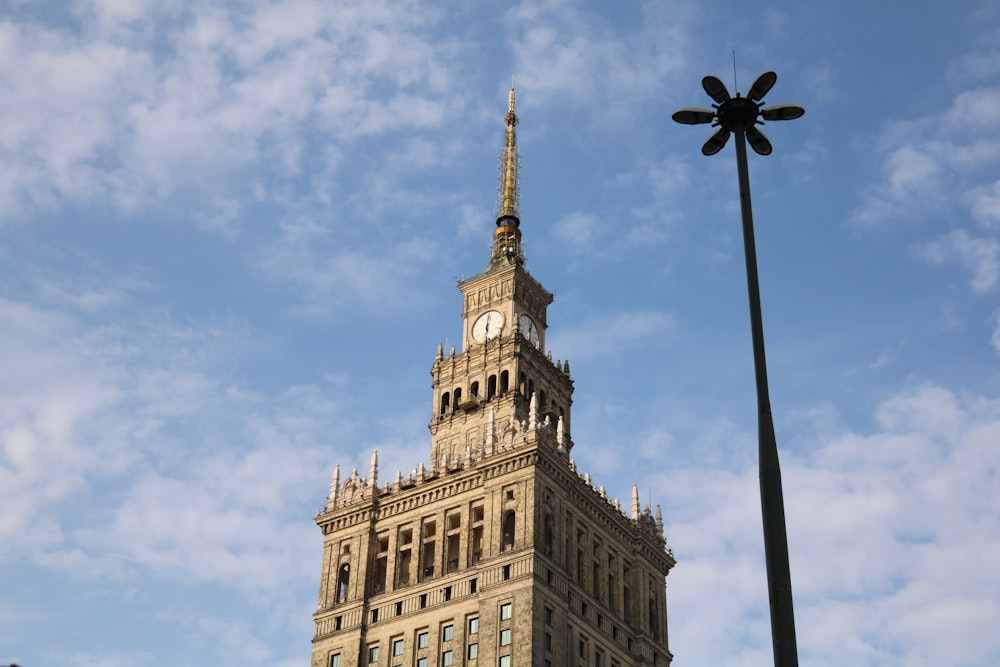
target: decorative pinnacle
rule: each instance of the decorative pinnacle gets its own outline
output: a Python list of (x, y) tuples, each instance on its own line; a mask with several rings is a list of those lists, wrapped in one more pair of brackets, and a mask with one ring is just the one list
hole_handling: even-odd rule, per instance
[(494, 247), (491, 259), (491, 266), (506, 265), (523, 262), (524, 258), (520, 246), (521, 235), (519, 229), (520, 222), (518, 209), (519, 197), (519, 158), (516, 142), (516, 127), (518, 120), (515, 110), (515, 92), (513, 85), (509, 92), (508, 111), (505, 117), (506, 126), (505, 142), (500, 158), (499, 189), (497, 207), (496, 230), (494, 236)]

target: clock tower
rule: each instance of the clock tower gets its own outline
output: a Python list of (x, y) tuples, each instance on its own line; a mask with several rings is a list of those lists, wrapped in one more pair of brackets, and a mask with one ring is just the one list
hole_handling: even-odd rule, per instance
[(570, 414), (573, 387), (568, 362), (554, 361), (545, 348), (546, 310), (554, 298), (525, 268), (518, 209), (519, 191), (518, 157), (516, 139), (515, 91), (511, 89), (509, 96), (505, 142), (501, 156), (500, 183), (492, 253), (485, 271), (458, 284), (463, 296), (463, 343), (460, 355), (451, 350), (446, 358), (440, 347), (432, 370), (434, 411), (430, 426), (432, 436), (431, 465), (447, 466), (469, 457), (483, 446), (494, 447), (528, 424), (547, 424), (559, 432), (560, 446), (567, 452), (571, 449)]
[(577, 470), (572, 458), (571, 412), (573, 388), (568, 361), (554, 360), (546, 346), (547, 308), (554, 298), (525, 268), (519, 217), (515, 94), (510, 90), (492, 252), (484, 272), (457, 284), (463, 298), (461, 351), (439, 347), (433, 364), (430, 461), (380, 484), (377, 451), (365, 478), (356, 469), (342, 479), (337, 465), (326, 502), (314, 519), (323, 532), (323, 557), (311, 667), (648, 667), (669, 665), (665, 578), (676, 561), (665, 540), (661, 510), (641, 509), (635, 484), (628, 510)]

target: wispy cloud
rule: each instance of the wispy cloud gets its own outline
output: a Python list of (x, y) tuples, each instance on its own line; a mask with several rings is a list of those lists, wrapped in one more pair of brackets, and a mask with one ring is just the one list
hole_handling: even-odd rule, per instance
[[(137, 3), (125, 12), (108, 3), (80, 3), (69, 17), (82, 31), (73, 34), (31, 21), (0, 23), (0, 42), (5, 43), (0, 74), (12, 101), (0, 114), (0, 149), (4, 158), (0, 181), (0, 216), (10, 219), (36, 207), (49, 208), (61, 201), (95, 203), (111, 200), (124, 210), (141, 211), (150, 204), (183, 192), (197, 200), (247, 190), (239, 178), (250, 165), (263, 165), (280, 175), (296, 174), (313, 147), (310, 137), (317, 129), (332, 143), (349, 143), (368, 136), (439, 125), (456, 109), (453, 81), (457, 43), (427, 31), (442, 14), (425, 7), (361, 6), (289, 0), (277, 4), (251, 3), (237, 11), (212, 3), (192, 12), (176, 12), (172, 7)], [(163, 37), (159, 40), (145, 40), (153, 26)]]
[(971, 274), (970, 285), (975, 292), (984, 293), (993, 290), (1000, 279), (1000, 240), (992, 238), (972, 237), (964, 230), (955, 230), (946, 235), (916, 247), (916, 252), (919, 257), (937, 265), (953, 261)]
[(667, 313), (651, 311), (633, 311), (606, 315), (580, 323), (569, 332), (556, 332), (548, 343), (550, 347), (566, 354), (569, 359), (581, 360), (605, 353), (608, 343), (613, 340), (617, 344), (633, 344), (657, 336), (668, 336), (674, 325), (673, 318)]

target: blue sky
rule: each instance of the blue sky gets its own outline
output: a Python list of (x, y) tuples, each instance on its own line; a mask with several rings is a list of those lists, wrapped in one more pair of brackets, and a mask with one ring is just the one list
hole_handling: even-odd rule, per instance
[(1000, 439), (1000, 11), (993, 3), (758, 3), (677, 1), (458, 3), (291, 0), (187, 3), (134, 0), (12, 1), (0, 7), (0, 658), (37, 666), (302, 665), (308, 661), (322, 540), (311, 519), (325, 498), (334, 464), (363, 470), (377, 448), (385, 477), (428, 460), (431, 393), (428, 374), (438, 343), (461, 343), (459, 278), (482, 271), (489, 255), (506, 94), (513, 73), (518, 93), (524, 243), (531, 273), (555, 294), (546, 342), (555, 359), (569, 359), (575, 383), (574, 458), (613, 497), (628, 498), (633, 481), (664, 510), (667, 536), (679, 563), (668, 579), (669, 628), (676, 665), (761, 665), (771, 661), (757, 484), (754, 388), (734, 153), (700, 156), (709, 128), (678, 126), (669, 117), (679, 107), (709, 105), (699, 80), (714, 72), (740, 90), (767, 68), (780, 74), (767, 103), (795, 102), (808, 110), (801, 120), (766, 125), (775, 153), (750, 162), (772, 400), (781, 455), (801, 661), (811, 665), (996, 665), (1000, 659), (1000, 502), (997, 498)]

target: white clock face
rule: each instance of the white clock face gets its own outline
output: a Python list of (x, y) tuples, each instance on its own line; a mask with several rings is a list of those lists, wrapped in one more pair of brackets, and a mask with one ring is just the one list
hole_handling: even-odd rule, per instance
[(521, 335), (533, 345), (538, 346), (539, 336), (537, 327), (530, 317), (526, 315), (521, 315), (518, 321)]
[(476, 342), (483, 343), (499, 336), (502, 330), (504, 322), (503, 316), (499, 311), (491, 310), (481, 315), (475, 322), (472, 329), (472, 337)]

